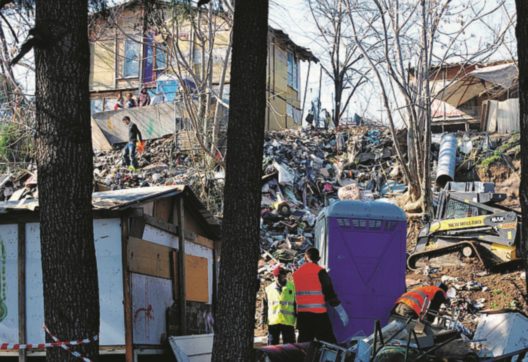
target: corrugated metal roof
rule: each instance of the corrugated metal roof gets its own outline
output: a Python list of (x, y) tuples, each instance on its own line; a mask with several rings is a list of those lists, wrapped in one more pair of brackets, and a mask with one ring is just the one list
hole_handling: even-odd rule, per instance
[(120, 210), (155, 199), (175, 196), (183, 192), (187, 187), (183, 185), (178, 185), (174, 186), (162, 186), (124, 189), (118, 190), (99, 192), (92, 193), (92, 203), (95, 209)]
[[(159, 199), (180, 195), (184, 198), (186, 205), (197, 211), (214, 234), (218, 237), (220, 225), (219, 220), (214, 217), (201, 202), (188, 186), (184, 185), (172, 185), (170, 186), (163, 186), (123, 189), (110, 191), (98, 192), (93, 193), (92, 198), (92, 202), (94, 211), (100, 210), (117, 211), (124, 210), (133, 206)], [(5, 214), (24, 211), (31, 212), (38, 210), (38, 199), (24, 199), (19, 201), (14, 201), (0, 202), (0, 215)]]

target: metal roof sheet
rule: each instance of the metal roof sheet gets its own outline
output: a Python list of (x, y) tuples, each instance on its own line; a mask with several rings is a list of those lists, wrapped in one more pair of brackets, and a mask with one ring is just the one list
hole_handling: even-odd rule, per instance
[[(170, 186), (161, 186), (137, 188), (133, 188), (92, 193), (92, 202), (94, 211), (101, 210), (117, 211), (124, 210), (133, 206), (158, 199), (180, 195), (185, 198), (186, 204), (198, 212), (198, 213), (213, 231), (217, 236), (219, 232), (220, 223), (218, 219), (213, 216), (187, 185), (172, 185)], [(0, 202), (0, 214), (7, 214), (13, 212), (22, 212), (20, 211), (32, 212), (38, 210), (38, 199), (24, 199), (19, 201), (14, 201)]]

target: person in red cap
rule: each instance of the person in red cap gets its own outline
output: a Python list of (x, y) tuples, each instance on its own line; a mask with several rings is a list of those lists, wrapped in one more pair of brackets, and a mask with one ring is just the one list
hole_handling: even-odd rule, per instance
[(295, 343), (295, 332), (294, 328), (296, 320), (295, 307), (295, 288), (293, 283), (287, 280), (287, 271), (279, 265), (273, 270), (274, 282), (267, 286), (265, 290), (265, 296), (263, 304), (264, 309), (262, 314), (263, 324), (268, 324), (268, 345), (273, 345), (280, 344), (280, 338), (282, 334), (282, 344)]

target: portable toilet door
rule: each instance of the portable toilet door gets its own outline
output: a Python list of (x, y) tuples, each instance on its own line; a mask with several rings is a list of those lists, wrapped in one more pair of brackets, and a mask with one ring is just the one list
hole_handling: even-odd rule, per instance
[(406, 215), (398, 206), (389, 203), (377, 201), (357, 201), (347, 200), (334, 202), (323, 211), (324, 218), (319, 221), (318, 245), (324, 250), (322, 264), (326, 266), (333, 283), (335, 291), (350, 319), (349, 324), (344, 328), (333, 308), (329, 308), (329, 314), (337, 340), (341, 342), (355, 336), (372, 334), (375, 320), (381, 320), (382, 324), (386, 323), (396, 300), (405, 291), (406, 253)]

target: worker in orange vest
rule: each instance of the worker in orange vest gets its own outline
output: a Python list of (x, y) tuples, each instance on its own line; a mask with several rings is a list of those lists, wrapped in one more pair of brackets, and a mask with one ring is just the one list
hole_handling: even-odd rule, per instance
[(314, 248), (310, 248), (304, 253), (305, 262), (293, 275), (296, 294), (297, 314), (297, 327), (299, 331), (298, 342), (310, 342), (315, 338), (318, 340), (335, 343), (336, 341), (327, 311), (327, 304), (333, 307), (338, 314), (344, 326), (348, 324), (349, 319), (335, 292), (330, 278), (326, 270), (317, 264), (320, 258), (318, 249)]
[(393, 315), (401, 316), (406, 318), (421, 319), (425, 317), (427, 321), (433, 322), (435, 315), (429, 311), (437, 312), (442, 304), (448, 300), (446, 294), (448, 287), (443, 283), (441, 283), (437, 286), (423, 286), (415, 288), (405, 293), (396, 301), (396, 305), (393, 310)]

